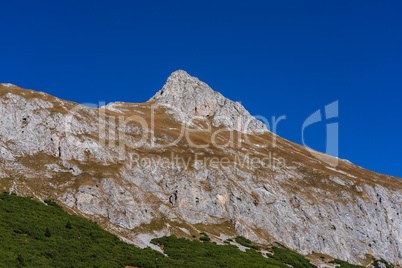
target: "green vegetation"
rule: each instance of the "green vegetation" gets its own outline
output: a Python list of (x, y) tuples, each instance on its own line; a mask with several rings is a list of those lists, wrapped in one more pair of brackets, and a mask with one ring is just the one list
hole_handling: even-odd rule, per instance
[(351, 264), (345, 261), (339, 260), (340, 259), (335, 259), (335, 260), (328, 262), (331, 263), (335, 263), (341, 265), (337, 267), (341, 268), (364, 268), (364, 266), (356, 265)]
[(257, 250), (260, 250), (261, 247), (256, 245), (252, 245), (251, 242), (252, 244), (251, 240), (244, 238), (246, 237), (239, 236), (235, 238), (235, 241), (241, 245), (247, 247)]
[(179, 265), (185, 267), (267, 267), (275, 267), (290, 268), (278, 260), (269, 258), (265, 258), (258, 252), (252, 249), (249, 249), (245, 252), (240, 251), (235, 245), (219, 245), (209, 242), (202, 242), (195, 240), (192, 241), (184, 238), (178, 238), (174, 235), (173, 236), (158, 238), (152, 240), (152, 243), (162, 246), (162, 244), (166, 254), (171, 258), (178, 261)]
[(276, 241), (275, 244), (276, 244), (283, 248), (288, 248), (282, 244), (281, 243)]
[(256, 250), (260, 250), (261, 248), (261, 247), (256, 245), (252, 245), (251, 248)]
[(310, 261), (303, 256), (286, 248), (284, 248), (272, 247), (272, 251), (274, 252), (274, 255), (268, 255), (274, 259), (298, 268), (316, 268), (316, 266), (310, 263)]
[(376, 260), (373, 262), (373, 266), (376, 268), (378, 268), (383, 267), (379, 265), (380, 262), (384, 264), (386, 268), (394, 268), (394, 266), (383, 259), (381, 258), (380, 260)]
[(210, 238), (207, 236), (201, 236), (200, 239), (202, 241), (210, 241)]
[[(171, 260), (160, 253), (149, 249), (141, 249), (121, 241), (114, 235), (102, 229), (95, 223), (80, 217), (67, 214), (54, 201), (46, 201), (47, 205), (30, 199), (4, 193), (0, 195), (0, 267), (15, 267), (19, 266), (36, 267), (122, 267), (127, 266), (154, 267), (159, 262), (167, 265), (174, 264)], [(66, 227), (71, 225), (71, 229)]]
[(246, 247), (251, 247), (251, 240), (248, 239), (242, 236), (239, 236), (235, 238), (235, 241), (239, 244)]
[[(149, 248), (141, 249), (123, 242), (116, 236), (100, 228), (96, 223), (80, 217), (66, 213), (58, 204), (50, 200), (46, 200), (44, 204), (26, 197), (19, 197), (13, 194), (3, 193), (0, 197), (0, 267), (123, 267), (127, 266), (140, 267), (266, 267), (288, 268), (290, 264), (295, 268), (315, 268), (304, 256), (285, 248), (271, 247), (265, 258), (259, 250), (259, 246), (253, 245), (250, 240), (240, 236), (235, 239), (237, 243), (250, 248), (243, 252), (234, 245), (230, 245), (231, 239), (224, 240), (229, 245), (218, 245), (214, 242), (210, 242), (210, 237), (205, 233), (201, 233), (200, 241), (196, 239), (192, 240), (172, 236), (153, 239), (152, 243), (160, 246), (168, 256), (162, 254)], [(362, 267), (338, 260), (331, 262), (340, 264), (340, 267)], [(374, 267), (379, 267), (379, 262), (384, 263), (387, 268), (394, 267), (382, 259), (373, 263)]]
[(233, 240), (229, 238), (228, 240), (227, 238), (224, 242), (224, 243), (229, 244), (231, 243), (229, 242), (233, 242)]
[(47, 237), (51, 237), (51, 234), (49, 228), (46, 228), (45, 235)]
[(201, 237), (199, 239), (202, 241), (210, 241), (211, 239), (210, 238), (206, 233), (202, 232), (200, 233)]

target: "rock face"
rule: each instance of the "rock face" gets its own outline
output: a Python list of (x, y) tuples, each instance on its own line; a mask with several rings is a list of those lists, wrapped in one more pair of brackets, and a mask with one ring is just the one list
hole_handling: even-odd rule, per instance
[(222, 125), (230, 129), (248, 133), (262, 133), (268, 130), (263, 123), (252, 116), (240, 103), (232, 101), (226, 98), (221, 94), (212, 90), (207, 84), (190, 75), (184, 71), (179, 70), (171, 74), (163, 88), (153, 96), (150, 100), (162, 105), (166, 105), (174, 110), (174, 114), (178, 119), (184, 123), (189, 123), (192, 119), (209, 117), (213, 120), (213, 125), (217, 127)]
[[(53, 198), (73, 212), (98, 221), (103, 227), (140, 246), (148, 246), (150, 238), (174, 233), (186, 237), (201, 231), (207, 232), (217, 242), (240, 234), (262, 244), (268, 244), (277, 241), (303, 254), (321, 253), (362, 265), (371, 256), (402, 265), (402, 179), (371, 172), (343, 160), (334, 168), (315, 158), (303, 147), (276, 136), (269, 132), (240, 105), (227, 99), (184, 71), (176, 71), (169, 77), (164, 87), (149, 102), (141, 104), (113, 103), (99, 109), (90, 108), (53, 97), (43, 93), (0, 84), (0, 188), (23, 195), (32, 196), (40, 200)], [(211, 123), (215, 129), (234, 131), (227, 133), (192, 132), (188, 136), (179, 134), (189, 128), (197, 128), (199, 123), (188, 123), (195, 118)], [(220, 121), (220, 115), (234, 120)], [(153, 109), (154, 104), (167, 106)], [(233, 122), (240, 118), (240, 126)], [(247, 126), (246, 121), (255, 122)]]

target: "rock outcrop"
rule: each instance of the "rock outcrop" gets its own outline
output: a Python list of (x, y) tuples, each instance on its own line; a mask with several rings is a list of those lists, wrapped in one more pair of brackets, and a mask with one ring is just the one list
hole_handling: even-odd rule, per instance
[[(341, 159), (336, 169), (313, 157), (304, 147), (280, 138), (268, 131), (239, 104), (232, 102), (183, 71), (176, 71), (169, 77), (164, 87), (149, 102), (141, 104), (114, 103), (100, 109), (95, 109), (59, 99), (43, 93), (2, 84), (0, 88), (0, 188), (12, 192), (41, 199), (55, 199), (73, 212), (98, 221), (103, 227), (140, 246), (148, 246), (150, 238), (173, 233), (188, 237), (201, 231), (207, 232), (217, 242), (240, 234), (262, 244), (269, 244), (277, 241), (303, 254), (322, 253), (354, 263), (364, 263), (371, 255), (402, 266), (402, 179), (371, 172)], [(234, 130), (229, 134), (223, 131), (217, 135), (205, 132), (192, 132), (188, 137), (194, 143), (206, 146), (193, 146), (179, 133), (188, 127), (196, 116), (218, 129)], [(220, 116), (234, 120), (220, 121)], [(151, 109), (156, 104), (160, 105), (159, 109)]]
[(202, 118), (211, 118), (214, 126), (218, 127), (222, 125), (228, 128), (239, 131), (249, 133), (262, 133), (266, 131), (268, 127), (254, 117), (238, 102), (234, 102), (226, 98), (218, 92), (214, 91), (205, 83), (196, 78), (191, 76), (185, 71), (179, 70), (171, 74), (163, 88), (153, 96), (150, 100), (158, 104), (165, 105), (173, 110), (175, 117), (184, 123), (191, 123), (193, 119)]

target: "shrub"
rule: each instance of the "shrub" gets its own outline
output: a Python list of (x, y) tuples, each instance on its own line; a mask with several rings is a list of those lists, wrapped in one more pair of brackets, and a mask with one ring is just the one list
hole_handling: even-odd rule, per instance
[(201, 236), (199, 239), (202, 241), (210, 241), (210, 238), (206, 236)]
[(328, 263), (333, 263), (341, 265), (337, 267), (341, 268), (364, 268), (364, 266), (356, 265), (351, 264), (345, 261), (339, 260), (340, 259), (335, 259), (331, 261)]
[(303, 256), (286, 248), (271, 247), (274, 253), (275, 254), (271, 257), (273, 258), (284, 263), (293, 266), (291, 267), (304, 268), (316, 268), (316, 266), (310, 263), (310, 261)]
[(18, 265), (21, 266), (25, 266), (25, 261), (21, 254), (18, 254), (17, 261)]
[(58, 207), (56, 208), (60, 208), (62, 207), (58, 205), (55, 201), (51, 200), (44, 200), (45, 203), (49, 206)]
[(282, 244), (281, 243), (276, 241), (275, 243), (281, 247), (284, 248), (288, 248)]
[(248, 239), (242, 236), (239, 236), (235, 238), (235, 241), (241, 245), (247, 247), (251, 247), (251, 240)]
[(260, 250), (261, 248), (261, 247), (256, 245), (252, 245), (251, 248), (256, 250)]
[(51, 233), (48, 227), (47, 227), (45, 232), (45, 236), (47, 237), (51, 237)]
[(394, 268), (394, 266), (386, 261), (382, 258), (379, 260), (374, 260), (373, 265), (375, 268), (379, 268), (384, 267), (379, 265), (380, 262), (384, 264), (386, 268)]

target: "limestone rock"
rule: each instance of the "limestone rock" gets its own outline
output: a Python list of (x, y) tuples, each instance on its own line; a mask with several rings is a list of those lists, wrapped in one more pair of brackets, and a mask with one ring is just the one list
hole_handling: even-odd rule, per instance
[[(280, 138), (267, 131), (264, 125), (253, 117), (238, 103), (232, 102), (213, 90), (204, 83), (182, 71), (176, 71), (169, 77), (164, 87), (148, 102), (143, 104), (113, 103), (101, 109), (96, 109), (61, 100), (43, 93), (0, 84), (0, 189), (34, 197), (39, 200), (53, 198), (73, 212), (95, 220), (127, 241), (146, 247), (144, 238), (173, 234), (186, 236), (204, 226), (219, 227), (228, 226), (225, 234), (210, 237), (218, 242), (221, 237), (242, 235), (262, 244), (268, 244), (277, 241), (303, 254), (318, 252), (355, 263), (362, 263), (367, 254), (402, 266), (402, 179), (371, 172), (341, 159), (336, 169), (315, 158), (303, 147)], [(171, 142), (181, 125), (196, 117), (211, 120), (215, 125), (250, 133), (253, 142), (244, 142), (239, 137), (235, 141), (237, 145), (227, 148), (209, 147), (195, 148), (182, 141), (168, 148), (158, 147), (154, 143)], [(151, 105), (156, 104), (171, 106), (158, 112), (154, 129), (142, 129), (134, 123), (120, 126), (121, 119), (136, 116), (148, 120), (152, 114)], [(284, 164), (254, 167), (243, 162), (250, 158), (283, 160)], [(195, 153), (207, 157), (230, 158), (229, 165), (215, 166), (206, 161), (194, 161)], [(128, 140), (135, 142), (145, 133), (148, 138), (138, 147), (123, 147)], [(209, 133), (199, 134), (198, 139), (210, 141)], [(181, 157), (179, 163), (169, 156), (173, 153)], [(182, 118), (178, 122), (170, 118)], [(247, 120), (253, 123), (245, 127)], [(221, 116), (230, 120), (221, 121)]]
[(218, 126), (223, 125), (229, 128), (243, 132), (250, 133), (254, 132), (261, 133), (267, 131), (266, 126), (250, 114), (240, 103), (231, 101), (218, 92), (212, 90), (206, 83), (202, 82), (195, 77), (190, 76), (186, 71), (178, 70), (179, 71), (173, 72), (162, 89), (153, 96), (150, 100), (158, 104), (165, 105), (174, 110), (176, 117), (185, 123), (191, 122), (192, 119), (199, 119), (212, 118), (214, 126)]

